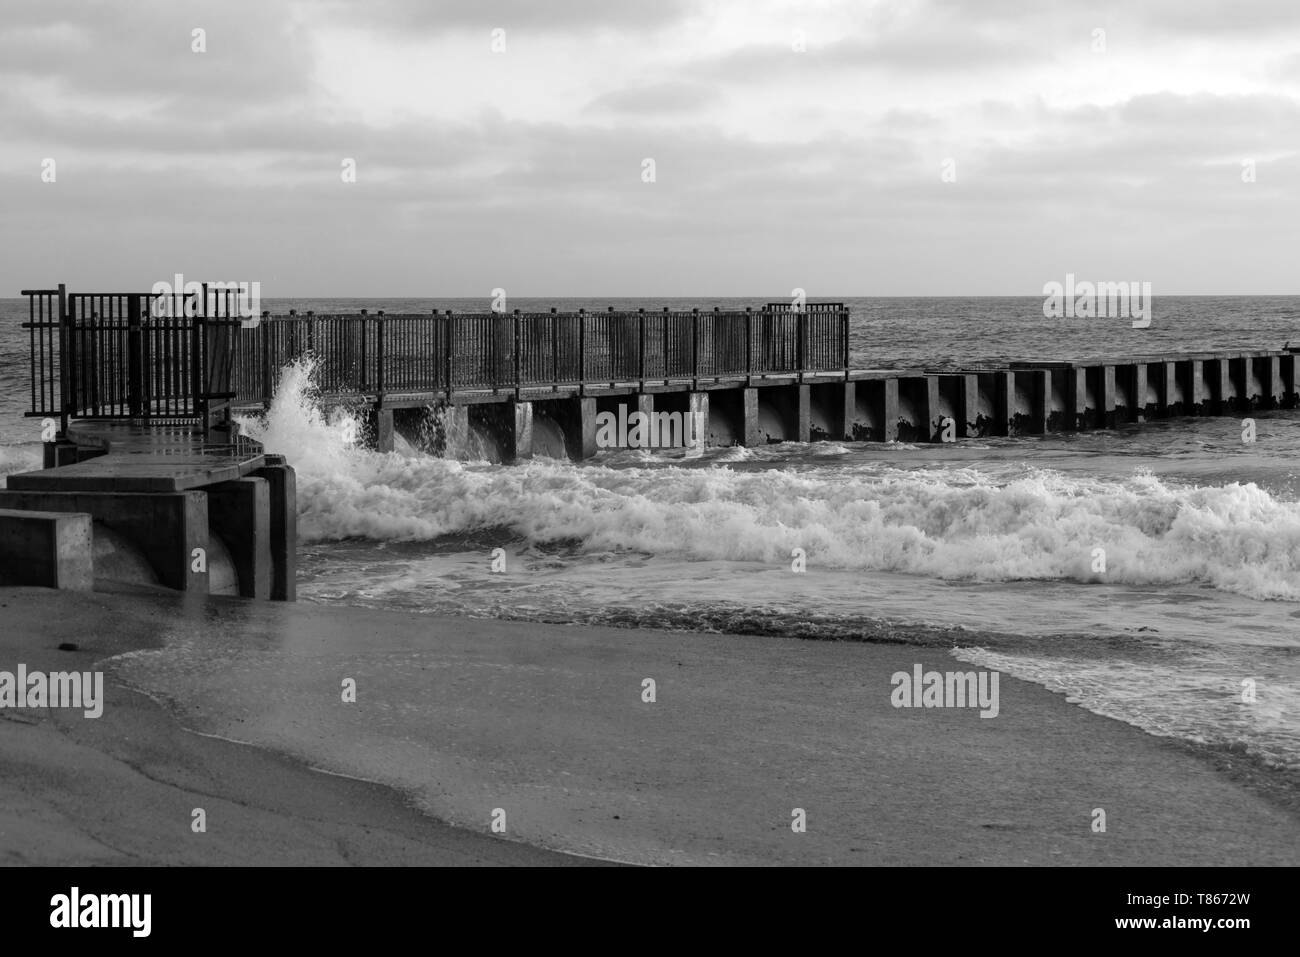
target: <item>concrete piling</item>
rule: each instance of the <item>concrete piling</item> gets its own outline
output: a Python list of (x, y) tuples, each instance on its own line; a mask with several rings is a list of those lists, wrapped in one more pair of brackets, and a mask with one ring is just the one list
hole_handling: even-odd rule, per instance
[[(128, 542), (145, 557), (161, 584), (177, 590), (207, 593), (208, 501), (204, 492), (190, 491), (174, 493), (59, 491), (8, 491), (0, 491), (0, 508), (49, 512), (84, 513)], [(196, 549), (201, 551), (203, 561), (196, 561)]]
[(0, 509), (0, 540), (6, 544), (0, 551), (0, 584), (15, 586), (25, 585), (88, 591), (93, 587), (93, 533), (91, 515), (80, 513)]
[(296, 601), (296, 552), (297, 536), (296, 473), (281, 455), (267, 455), (265, 465), (253, 473), (267, 481), (269, 498), (269, 542), (272, 574), (269, 598), (273, 600)]
[(270, 484), (265, 478), (251, 476), (206, 487), (210, 531), (220, 537), (232, 559), (238, 579), (238, 592), (241, 597), (267, 599), (272, 597), (273, 569), (271, 538)]

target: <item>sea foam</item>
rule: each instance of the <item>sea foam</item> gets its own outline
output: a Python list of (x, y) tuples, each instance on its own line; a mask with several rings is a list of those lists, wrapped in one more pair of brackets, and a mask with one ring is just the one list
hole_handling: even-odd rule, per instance
[[(322, 411), (310, 398), (310, 363), (287, 368), (267, 416), (244, 422), (245, 431), (287, 457), (297, 470), (301, 536), (311, 542), (354, 538), (401, 541), (429, 540), (493, 529), (534, 545), (564, 543), (587, 552), (632, 551), (690, 561), (732, 560), (789, 563), (793, 548), (804, 549), (809, 566), (904, 572), (946, 579), (996, 580), (1053, 579), (1151, 584), (1199, 582), (1255, 598), (1300, 601), (1300, 504), (1277, 497), (1249, 482), (1211, 486), (1179, 485), (1141, 471), (1105, 478), (1030, 468), (1012, 481), (988, 475), (975, 467), (903, 469), (884, 463), (734, 470), (721, 460), (712, 467), (683, 467), (670, 461), (622, 468), (541, 459), (508, 467), (435, 458), (405, 446), (401, 452), (378, 453), (346, 441), (358, 423), (348, 411)], [(1098, 549), (1104, 549), (1105, 572), (1094, 571)]]

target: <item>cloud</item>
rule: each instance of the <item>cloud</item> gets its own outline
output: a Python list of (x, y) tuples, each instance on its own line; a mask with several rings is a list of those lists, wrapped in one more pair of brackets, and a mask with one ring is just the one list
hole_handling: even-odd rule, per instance
[(456, 30), (490, 30), (495, 28), (527, 30), (533, 33), (548, 33), (610, 29), (627, 31), (653, 29), (680, 21), (691, 11), (692, 5), (686, 0), (654, 0), (650, 2), (612, 2), (608, 0), (437, 0), (367, 0), (363, 3), (334, 2), (323, 5), (330, 17), (354, 27), (376, 31), (395, 31), (404, 33), (436, 34)]
[(718, 95), (716, 90), (703, 84), (676, 81), (620, 89), (602, 94), (594, 99), (584, 108), (584, 112), (597, 113), (603, 112), (634, 115), (647, 115), (688, 112), (705, 108), (716, 100)]
[[(0, 77), (53, 81), (58, 106), (113, 98), (163, 102), (182, 99), (210, 108), (214, 102), (232, 110), (305, 93), (311, 86), (312, 59), (308, 46), (284, 6), (247, 0), (201, 0), (185, 3), (150, 0), (110, 3), (17, 0), (0, 23)], [(193, 30), (205, 30), (206, 53), (193, 52)]]
[[(0, 28), (0, 196), (0, 254), (11, 289), (63, 279), (109, 288), (177, 272), (275, 280), (265, 294), (475, 293), (499, 284), (543, 294), (784, 292), (796, 285), (836, 292), (1011, 292), (1070, 271), (1145, 273), (1168, 289), (1225, 289), (1247, 274), (1274, 292), (1294, 285), (1288, 227), (1300, 218), (1300, 100), (1277, 77), (1300, 79), (1300, 59), (1282, 48), (1293, 16), (1277, 4), (1256, 5), (1232, 26), (1231, 43), (1274, 74), (1271, 84), (1239, 85), (1234, 60), (1205, 59), (1201, 4), (1175, 24), (1178, 6), (1079, 8), (1006, 2), (791, 5), (723, 0), (703, 6), (610, 3), (270, 4), (235, 1), (106, 3), (16, 2)], [(464, 32), (518, 24), (532, 39), (503, 64)], [(1110, 31), (1114, 54), (1092, 58), (1086, 49), (1094, 17)], [(207, 28), (208, 53), (190, 53), (190, 29)], [(788, 48), (791, 26), (807, 28), (807, 53)], [(41, 159), (58, 160), (58, 183), (40, 182)], [(340, 181), (342, 157), (358, 161), (358, 183)], [(958, 181), (943, 183), (940, 163), (954, 158)], [(1241, 160), (1257, 162), (1256, 182), (1241, 181)], [(640, 178), (644, 157), (657, 161), (656, 182)]]

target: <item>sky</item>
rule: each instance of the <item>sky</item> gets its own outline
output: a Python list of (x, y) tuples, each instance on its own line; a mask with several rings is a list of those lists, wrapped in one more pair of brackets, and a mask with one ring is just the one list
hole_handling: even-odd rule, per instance
[(785, 296), (798, 287), (812, 299), (856, 295), (1039, 295), (1048, 281), (1149, 281), (1155, 294), (1300, 294), (1300, 3), (1295, 0), (1119, 0), (1103, 3), (1038, 0), (699, 0), (319, 0), (4, 0), (0, 5), (0, 297), (65, 281), (75, 291), (145, 291), (180, 272), (187, 280), (260, 282), (263, 297), (292, 296), (529, 296)]

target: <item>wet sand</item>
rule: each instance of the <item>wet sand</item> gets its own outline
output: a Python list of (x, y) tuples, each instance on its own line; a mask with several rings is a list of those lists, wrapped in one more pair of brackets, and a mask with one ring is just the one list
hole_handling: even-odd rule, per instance
[[(1001, 675), (999, 716), (982, 720), (975, 709), (896, 709), (890, 705), (890, 675), (911, 669), (969, 670), (938, 648), (436, 618), (321, 605), (189, 599), (174, 593), (61, 593), (38, 589), (0, 589), (0, 670), (85, 670), (132, 648), (153, 650), (107, 664), (106, 705), (99, 720), (69, 710), (0, 710), (0, 859), (11, 864), (581, 864), (574, 854), (651, 864), (1300, 864), (1300, 818), (1288, 782), (1221, 757), (1089, 713), (1039, 687)], [(167, 676), (170, 709), (112, 680), (119, 673), (134, 679)], [(337, 674), (358, 674), (358, 704), (340, 707)], [(309, 769), (323, 755), (339, 770), (395, 785), (397, 789)], [(508, 836), (489, 833), (490, 811), (508, 809)], [(192, 810), (206, 811), (207, 832), (191, 832)], [(792, 809), (806, 811), (807, 832), (791, 831)], [(641, 700), (645, 677), (656, 679), (656, 702)], [(1106, 809), (1106, 833), (1092, 830), (1094, 808)], [(274, 743), (272, 751), (221, 738)], [(213, 654), (180, 654), (187, 642)], [(411, 734), (410, 709), (418, 707), (418, 734)]]

